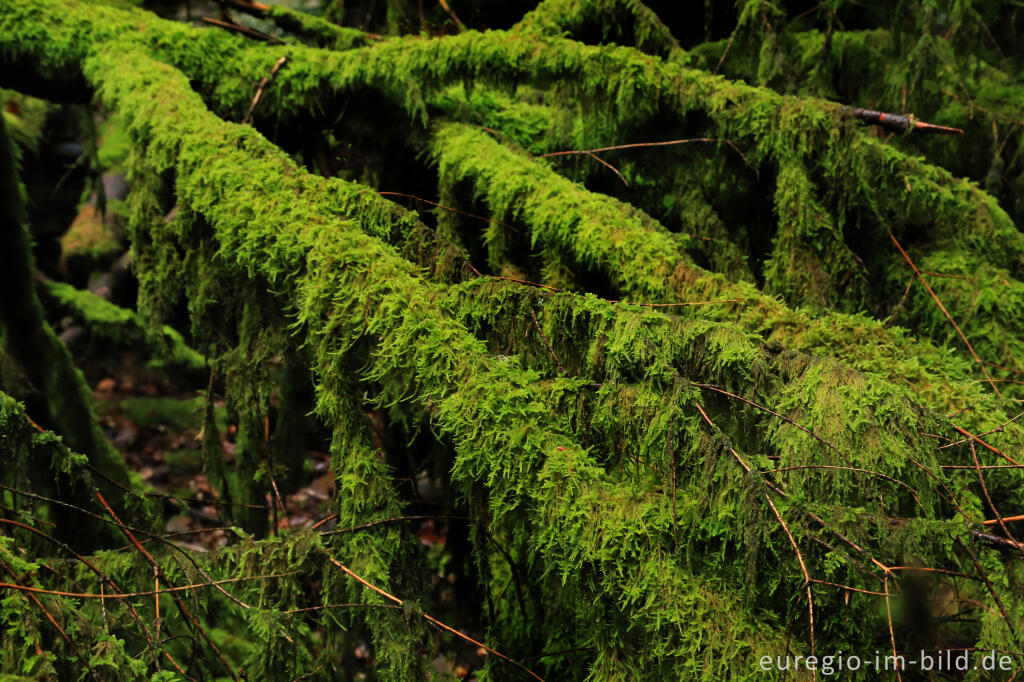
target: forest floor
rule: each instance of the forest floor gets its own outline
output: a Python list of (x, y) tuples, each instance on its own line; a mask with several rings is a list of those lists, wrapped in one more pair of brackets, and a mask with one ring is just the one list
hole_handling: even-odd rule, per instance
[[(166, 538), (186, 549), (199, 552), (211, 552), (230, 543), (231, 521), (223, 511), (225, 504), (204, 472), (202, 445), (203, 399), (198, 395), (208, 387), (184, 374), (174, 374), (149, 366), (143, 353), (130, 350), (110, 351), (68, 320), (57, 322), (90, 386), (94, 408), (107, 438), (113, 443), (129, 467), (151, 493), (164, 499), (162, 507)], [(270, 493), (266, 498), (268, 520), (275, 533), (301, 528), (336, 529), (330, 503), (335, 489), (329, 454), (316, 450), (306, 450), (303, 479), (298, 490), (282, 495), (278, 503)], [(450, 610), (459, 608), (458, 580), (445, 570), (446, 524), (429, 519), (413, 520), (409, 527), (441, 570), (431, 577), (438, 603)], [(433, 669), (469, 680), (473, 671), (482, 667), (486, 652), (459, 640), (437, 638), (434, 651), (427, 652)], [(235, 426), (229, 423), (223, 400), (214, 400), (215, 418), (225, 459), (230, 462), (233, 457)], [(364, 674), (369, 674), (374, 665), (369, 645), (356, 648), (366, 664)]]

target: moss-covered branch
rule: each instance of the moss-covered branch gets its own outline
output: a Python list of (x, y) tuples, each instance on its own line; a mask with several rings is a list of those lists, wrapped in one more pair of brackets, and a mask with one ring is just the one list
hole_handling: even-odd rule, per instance
[[(1018, 468), (980, 469), (1020, 457), (1020, 433), (1004, 400), (987, 403), (970, 359), (881, 321), (901, 291), (876, 293), (867, 284), (894, 276), (896, 256), (882, 249), (890, 233), (915, 240), (914, 255), (933, 269), (959, 263), (939, 292), (987, 357), (1010, 364), (1021, 341), (1013, 306), (1023, 266), (1024, 240), (995, 200), (973, 185), (864, 134), (826, 100), (779, 95), (621, 47), (596, 47), (549, 35), (621, 9), (635, 18), (636, 42), (657, 52), (676, 49), (664, 27), (639, 3), (544, 3), (516, 32), (397, 38), (343, 53), (292, 46), (246, 46), (233, 36), (170, 24), (140, 13), (69, 2), (0, 0), (0, 60), (49, 81), (80, 76), (124, 122), (133, 139), (129, 228), (145, 324), (154, 328), (187, 308), (193, 337), (222, 375), (239, 432), (233, 475), (219, 482), (234, 502), (251, 505), (235, 520), (259, 536), (267, 521), (259, 510), (271, 471), (261, 434), (273, 395), (270, 366), (284, 358), (309, 361), (319, 419), (329, 432), (340, 525), (361, 528), (325, 543), (308, 534), (245, 543), (224, 553), (237, 576), (315, 568), (320, 592), (298, 579), (279, 579), (245, 590), (247, 625), (269, 644), (259, 653), (228, 654), (294, 677), (314, 664), (307, 648), (288, 645), (307, 626), (286, 612), (334, 600), (374, 605), (344, 622), (370, 637), (386, 674), (422, 674), (409, 652), (427, 641), (422, 621), (425, 574), (414, 541), (385, 522), (404, 513), (394, 459), (367, 434), (364, 413), (374, 407), (407, 439), (430, 442), (433, 469), (467, 519), (487, 641), (516, 658), (575, 649), (573, 657), (541, 657), (549, 674), (571, 679), (756, 678), (759, 657), (787, 650), (889, 648), (891, 631), (910, 642), (913, 602), (892, 613), (876, 596), (904, 579), (893, 567), (919, 565), (967, 577), (963, 586), (935, 572), (933, 586), (981, 608), (979, 621), (944, 629), (976, 648), (1020, 649), (1020, 564), (999, 553), (1014, 546), (981, 521), (1024, 506)], [(435, 166), (422, 166), (444, 212), (436, 231), (365, 184), (310, 174), (267, 136), (298, 121), (315, 123), (326, 139), (348, 131), (335, 106), (358, 91), (402, 108), (411, 122), (402, 164), (426, 148)], [(717, 147), (694, 152), (694, 167), (661, 175), (673, 152), (626, 169), (638, 206), (595, 189), (590, 177), (537, 158), (552, 142), (611, 146), (661, 120), (681, 135), (729, 141), (731, 162), (715, 163)], [(696, 265), (691, 233), (711, 225), (748, 260), (750, 281), (736, 281)], [(564, 279), (583, 291), (554, 293), (475, 271), (462, 261), (484, 251), (493, 273), (538, 273), (548, 282)], [(947, 330), (916, 291), (898, 309), (911, 330), (945, 341)], [(252, 100), (252, 85), (284, 54), (289, 60), (266, 92), (257, 128), (233, 123)], [(407, 614), (391, 611), (381, 594), (332, 570), (324, 549), (368, 580), (406, 599)], [(771, 220), (737, 229), (727, 200), (748, 195)], [(388, 162), (369, 160), (364, 178), (396, 177)], [(603, 300), (585, 290), (643, 303), (696, 304), (657, 308)], [(749, 31), (762, 15), (748, 2), (740, 19)], [(692, 211), (679, 200), (694, 188)], [(769, 229), (760, 249), (751, 235)], [(678, 216), (671, 227), (653, 214)]]

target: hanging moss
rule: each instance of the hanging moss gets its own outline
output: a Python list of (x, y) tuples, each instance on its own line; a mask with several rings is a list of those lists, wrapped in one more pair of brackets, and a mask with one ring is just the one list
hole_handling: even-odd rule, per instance
[(196, 372), (205, 369), (206, 362), (202, 355), (188, 347), (179, 333), (171, 327), (165, 325), (151, 332), (134, 312), (120, 307), (88, 291), (77, 289), (63, 282), (47, 281), (42, 292), (52, 308), (70, 316), (86, 327), (99, 338), (109, 343), (127, 346), (137, 345), (147, 346), (153, 357), (152, 362), (158, 367), (163, 363), (189, 371)]
[[(382, 677), (423, 676), (431, 636), (422, 615), (433, 612), (425, 554), (395, 520), (412, 505), (395, 455), (427, 442), (429, 469), (449, 494), (442, 509), (466, 517), (470, 572), (482, 598), (476, 622), (489, 645), (554, 679), (754, 679), (762, 656), (932, 646), (954, 640), (979, 649), (1020, 650), (1023, 615), (1016, 545), (982, 520), (1024, 507), (1018, 469), (942, 468), (1001, 464), (1020, 455), (1021, 430), (1009, 399), (1021, 341), (1015, 304), (1024, 244), (1005, 207), (976, 185), (866, 133), (824, 98), (827, 78), (874, 52), (879, 31), (833, 38), (788, 29), (781, 7), (741, 2), (733, 37), (693, 54), (751, 71), (754, 87), (693, 67), (663, 24), (642, 3), (544, 2), (513, 31), (400, 37), (345, 51), (245, 44), (241, 38), (90, 4), (0, 1), (0, 59), (25, 66), (45, 84), (80, 78), (119, 118), (132, 140), (128, 231), (140, 287), (139, 318), (121, 309), (88, 308), (120, 330), (182, 323), (212, 363), (239, 432), (233, 463), (218, 455), (212, 391), (207, 396), (206, 465), (246, 538), (209, 560), (161, 547), (154, 561), (173, 583), (275, 574), (230, 590), (248, 609), (217, 593), (189, 598), (222, 647), (220, 656), (180, 611), (166, 625), (195, 639), (165, 649), (209, 677), (236, 667), (270, 678), (345, 671), (354, 637), (369, 639)], [(280, 365), (307, 363), (317, 418), (329, 434), (338, 530), (328, 541), (309, 530), (267, 539), (266, 493), (279, 468), (296, 466), (266, 440)], [(437, 210), (421, 216), (363, 184), (311, 174), (295, 160), (313, 158), (279, 131), (301, 120), (340, 135), (348, 115), (373, 128), (374, 111), (335, 108), (356, 93), (371, 93), (409, 116), (409, 143), (398, 160), (363, 140), (345, 141), (377, 178), (398, 178), (391, 165), (418, 163)], [(622, 144), (653, 128), (703, 145), (660, 150), (649, 165), (615, 155), (617, 176), (540, 155)], [(98, 669), (147, 644), (126, 607), (110, 626), (93, 601), (81, 626)], [(1008, 391), (990, 398), (979, 364), (920, 285), (900, 297), (914, 270), (890, 244), (898, 238)], [(914, 589), (982, 606), (979, 616), (917, 627)], [(836, 45), (849, 60), (823, 63), (799, 93), (785, 86), (788, 50), (800, 50), (801, 69)], [(152, 581), (153, 567), (101, 552), (100, 569), (132, 587)], [(0, 607), (21, 651), (28, 651), (45, 619), (11, 620), (23, 598)], [(260, 101), (259, 128), (236, 124), (279, 56), (289, 57)], [(376, 443), (365, 416), (372, 409), (406, 446)], [(153, 649), (142, 661), (118, 668), (133, 676), (170, 670)], [(480, 674), (495, 679), (518, 674), (513, 664), (491, 655)], [(591, 23), (621, 16), (625, 30), (592, 36)], [(72, 587), (26, 563), (18, 567), (41, 584)], [(33, 665), (65, 662), (71, 654), (57, 643)], [(105, 580), (76, 564), (76, 590)], [(403, 601), (401, 605), (350, 576), (335, 561)], [(369, 604), (340, 614), (319, 607), (333, 603)], [(79, 293), (57, 288), (59, 297), (87, 309)], [(310, 644), (320, 630), (341, 654)], [(919, 579), (893, 566), (938, 569)], [(25, 435), (24, 423), (8, 420), (0, 430)], [(253, 638), (229, 638), (229, 624)]]

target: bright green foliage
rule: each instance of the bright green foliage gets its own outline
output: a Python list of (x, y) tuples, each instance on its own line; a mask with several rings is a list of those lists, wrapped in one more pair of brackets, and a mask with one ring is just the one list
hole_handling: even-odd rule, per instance
[[(432, 635), (421, 615), (433, 612), (429, 554), (396, 522), (412, 502), (396, 469), (398, 451), (442, 483), (444, 510), (468, 517), (466, 557), (452, 557), (475, 582), (481, 601), (473, 626), (491, 646), (551, 679), (762, 679), (761, 656), (941, 647), (943, 643), (1019, 652), (1024, 644), (1020, 546), (983, 519), (1024, 511), (1019, 468), (973, 470), (1021, 459), (1024, 432), (1013, 420), (1021, 352), (1023, 241), (1004, 193), (992, 194), (945, 168), (961, 143), (888, 143), (846, 118), (839, 104), (870, 105), (837, 87), (887, 54), (903, 55), (905, 69), (931, 55), (952, 60), (965, 32), (986, 26), (987, 11), (951, 3), (947, 17), (899, 6), (891, 22), (867, 13), (871, 31), (832, 30), (845, 7), (824, 4), (825, 34), (768, 2), (740, 2), (732, 35), (683, 49), (655, 14), (638, 2), (546, 0), (511, 31), (323, 42), (329, 27), (310, 18), (295, 34), (336, 49), (247, 44), (237, 36), (164, 22), (149, 15), (65, 0), (0, 0), (0, 62), (26, 64), (43, 84), (70, 78), (86, 83), (131, 136), (129, 230), (139, 289), (139, 316), (53, 284), (49, 292), (104, 334), (160, 337), (163, 323), (183, 323), (222, 381), (238, 436), (233, 465), (218, 455), (210, 395), (203, 443), (209, 472), (248, 536), (211, 558), (162, 547), (154, 552), (168, 579), (185, 584), (220, 578), (275, 576), (227, 587), (248, 609), (207, 588), (192, 601), (226, 660), (252, 677), (343, 676), (358, 638), (370, 640), (382, 679), (422, 678)], [(268, 477), (299, 460), (269, 462), (263, 434), (282, 357), (313, 379), (315, 417), (328, 433), (340, 533), (266, 536)], [(125, 605), (105, 619), (94, 600), (75, 619), (95, 668), (138, 677), (171, 669), (155, 650), (120, 666), (146, 639)], [(301, 124), (366, 155), (336, 176), (289, 128)], [(387, 195), (415, 163), (440, 206), (434, 216), (404, 210)], [(98, 570), (132, 589), (149, 589), (154, 569), (120, 552), (100, 552)], [(900, 240), (995, 378), (1003, 395), (989, 396), (985, 375), (889, 237)], [(77, 575), (65, 584), (28, 565), (55, 550), (34, 546), (20, 570), (57, 590), (96, 591), (103, 578), (63, 555)], [(47, 621), (11, 617), (26, 601), (15, 591), (0, 606), (13, 646), (28, 651)], [(616, 173), (584, 154), (539, 158), (543, 154), (643, 142), (652, 129), (689, 143), (600, 153)], [(23, 463), (25, 427), (14, 404), (0, 409), (2, 454)], [(265, 91), (253, 126), (240, 125), (256, 83), (282, 55), (289, 58)], [(227, 669), (195, 632), (201, 675), (223, 675)], [(522, 670), (489, 655), (482, 678), (517, 679)], [(30, 665), (67, 665), (71, 654), (58, 641)], [(927, 36), (910, 47), (895, 42), (904, 15)], [(329, 557), (404, 601), (401, 607), (343, 572)], [(385, 443), (365, 415), (372, 410), (405, 445)], [(182, 630), (189, 619), (167, 599), (167, 628)], [(389, 116), (407, 126), (398, 143), (376, 122)], [(931, 109), (922, 118), (952, 125), (954, 112)], [(706, 66), (715, 64), (755, 85), (715, 76)], [(177, 661), (192, 660), (184, 643), (166, 645)], [(921, 605), (919, 595), (943, 595), (943, 610)], [(355, 603), (356, 607), (295, 613), (296, 609)], [(984, 435), (1001, 455), (957, 431)], [(198, 359), (166, 331), (173, 350)], [(366, 96), (372, 107), (339, 104)], [(979, 102), (996, 96), (979, 85)]]
[(44, 295), (53, 299), (51, 304), (54, 309), (71, 316), (105, 342), (123, 346), (140, 345), (148, 346), (156, 367), (165, 364), (192, 371), (201, 371), (206, 365), (203, 356), (187, 346), (179, 333), (167, 324), (150, 331), (133, 311), (122, 308), (88, 291), (80, 290), (61, 282), (50, 281), (45, 284)]

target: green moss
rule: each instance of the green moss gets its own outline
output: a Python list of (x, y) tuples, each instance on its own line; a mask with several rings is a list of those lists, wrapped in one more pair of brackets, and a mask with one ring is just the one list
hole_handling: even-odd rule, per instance
[(71, 316), (104, 341), (125, 346), (145, 346), (152, 354), (151, 364), (156, 367), (165, 365), (195, 372), (202, 371), (206, 366), (206, 358), (187, 345), (179, 332), (166, 325), (148, 328), (135, 312), (118, 306), (86, 290), (77, 289), (69, 284), (48, 280), (42, 290), (48, 304), (64, 314)]
[(119, 404), (126, 417), (133, 421), (141, 427), (162, 430), (183, 431), (189, 429), (198, 429), (201, 421), (200, 416), (201, 407), (199, 399), (146, 398), (142, 397), (123, 398)]
[[(801, 562), (814, 578), (877, 592), (881, 562), (991, 576), (958, 588), (961, 597), (1008, 614), (957, 630), (972, 645), (1019, 649), (1019, 569), (976, 535), (987, 505), (969, 470), (939, 468), (973, 460), (966, 442), (938, 450), (933, 439), (999, 428), (1000, 445), (1018, 456), (1021, 432), (1002, 401), (956, 413), (984, 397), (976, 366), (964, 352), (943, 347), (949, 333), (917, 292), (903, 304), (900, 329), (882, 320), (900, 293), (878, 293), (869, 286), (897, 271), (888, 232), (911, 244), (918, 262), (981, 281), (947, 278), (940, 292), (973, 334), (991, 336), (983, 350), (1007, 358), (1017, 352), (1016, 293), (1023, 241), (993, 197), (936, 166), (892, 148), (844, 121), (836, 103), (746, 85), (621, 47), (589, 46), (527, 30), (394, 39), (344, 53), (275, 46), (244, 46), (234, 36), (197, 32), (137, 14), (71, 12), (64, 24), (51, 20), (70, 7), (36, 0), (10, 9), (0, 25), (40, 26), (48, 41), (0, 37), (0, 52), (30, 59), (42, 76), (80, 69), (133, 138), (129, 229), (148, 328), (187, 308), (193, 335), (212, 359), (239, 429), (235, 462), (223, 478), (227, 509), (267, 500), (265, 425), (282, 357), (310, 363), (318, 418), (329, 430), (339, 525), (351, 527), (401, 516), (393, 460), (380, 452), (364, 416), (371, 409), (401, 434), (427, 433), (436, 474), (472, 519), (473, 560), (487, 609), (488, 642), (516, 657), (580, 647), (580, 655), (546, 663), (565, 679), (712, 679), (753, 676), (759, 656), (810, 649)], [(302, 623), (280, 611), (329, 599), (385, 605), (384, 596), (339, 574), (321, 554), (326, 550), (375, 584), (411, 600), (404, 611), (380, 609), (317, 622), (368, 634), (386, 676), (422, 676), (414, 650), (429, 641), (419, 610), (431, 611), (414, 540), (396, 526), (385, 524), (321, 540), (308, 533), (241, 543), (207, 564), (216, 575), (298, 570), (317, 576), (320, 593), (287, 578), (244, 587), (246, 627), (267, 645), (233, 651), (252, 668), (296, 675), (313, 664)], [(440, 218), (438, 234), (364, 185), (310, 175), (254, 128), (228, 123), (249, 103), (252, 83), (283, 53), (290, 57), (261, 106), (266, 121), (285, 126), (355, 92), (373, 91), (411, 115), (415, 143), (437, 165), (439, 197), (513, 226)], [(618, 143), (652, 123), (669, 121), (681, 134), (731, 140), (743, 157), (715, 165), (717, 152), (692, 152), (693, 168), (662, 174), (682, 156), (623, 166), (639, 206), (596, 190), (592, 177), (532, 156), (569, 141), (582, 148)], [(886, 609), (847, 607), (842, 589), (814, 585), (816, 650), (890, 645)], [(454, 263), (476, 250), (495, 273), (523, 272), (634, 302), (613, 302), (589, 293), (552, 292), (480, 276)], [(547, 3), (530, 20), (554, 17), (547, 34), (624, 6), (637, 22), (650, 17), (639, 3)], [(732, 244), (728, 277), (697, 265), (691, 236), (707, 231)], [(782, 25), (749, 60), (760, 84), (784, 81)], [(783, 12), (760, 2), (739, 7), (738, 49)], [(1000, 508), (1024, 508), (1017, 470), (1001, 470), (987, 481)], [(769, 197), (741, 231), (727, 202), (756, 188)], [(265, 509), (231, 511), (241, 526), (260, 533)], [(799, 36), (807, 55), (829, 49), (823, 38)], [(982, 464), (1001, 461), (984, 449)], [(657, 308), (639, 303), (693, 303)]]

